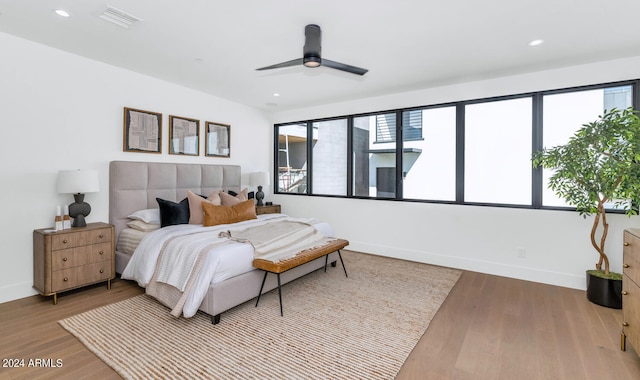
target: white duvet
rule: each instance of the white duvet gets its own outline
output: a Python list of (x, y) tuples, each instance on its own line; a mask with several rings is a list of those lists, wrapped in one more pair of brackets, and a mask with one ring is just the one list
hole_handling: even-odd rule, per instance
[[(266, 223), (268, 220), (284, 218), (291, 220), (306, 220), (291, 218), (283, 214), (260, 215), (255, 219), (232, 224), (204, 227), (200, 225), (187, 224), (165, 227), (147, 234), (139, 244), (122, 274), (123, 279), (134, 280), (142, 287), (146, 287), (153, 276), (157, 261), (162, 247), (169, 238), (202, 231), (224, 231), (232, 229), (241, 229)], [(196, 313), (206, 294), (210, 285), (253, 270), (253, 248), (250, 244), (234, 242), (230, 242), (213, 247), (206, 255), (203, 268), (197, 275), (183, 309), (183, 315), (188, 318)], [(314, 226), (319, 232), (328, 237), (334, 237), (333, 231), (327, 223), (315, 221)], [(226, 238), (217, 238), (221, 241), (226, 241)]]

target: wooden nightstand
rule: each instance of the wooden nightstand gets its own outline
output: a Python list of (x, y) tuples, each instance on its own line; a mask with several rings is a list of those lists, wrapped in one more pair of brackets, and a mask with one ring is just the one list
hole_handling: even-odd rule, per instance
[(281, 207), (280, 205), (272, 204), (274, 205), (270, 205), (256, 206), (256, 214), (259, 215), (264, 214), (281, 213)]
[(38, 229), (33, 231), (34, 279), (34, 287), (44, 296), (53, 295), (53, 303), (57, 305), (57, 293), (105, 281), (109, 290), (111, 281), (115, 276), (115, 234), (113, 225), (104, 223), (91, 223), (86, 226), (53, 232), (45, 232), (49, 229)]

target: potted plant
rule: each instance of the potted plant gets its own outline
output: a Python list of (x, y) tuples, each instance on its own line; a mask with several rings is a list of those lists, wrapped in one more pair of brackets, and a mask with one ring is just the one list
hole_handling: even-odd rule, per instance
[(549, 188), (571, 205), (584, 217), (595, 215), (590, 235), (591, 243), (599, 256), (595, 270), (587, 270), (587, 299), (597, 304), (614, 308), (621, 308), (621, 285), (622, 275), (610, 271), (609, 260), (605, 251), (605, 243), (608, 232), (608, 226), (605, 205), (608, 204), (624, 210), (629, 217), (638, 213), (638, 206), (635, 202), (640, 194), (640, 118), (633, 108), (622, 110), (612, 109), (594, 121), (583, 125), (569, 140), (566, 144), (536, 152), (532, 159), (533, 166), (546, 168), (554, 170), (554, 174), (549, 179)]

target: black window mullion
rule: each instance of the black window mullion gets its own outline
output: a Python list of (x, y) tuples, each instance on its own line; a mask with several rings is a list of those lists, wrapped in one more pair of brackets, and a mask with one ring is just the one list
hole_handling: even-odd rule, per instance
[(640, 80), (636, 80), (632, 85), (632, 104), (634, 109), (639, 110), (640, 110)]
[(274, 195), (280, 193), (279, 185), (280, 181), (279, 172), (279, 130), (280, 128), (277, 124), (274, 129), (274, 137), (273, 142), (274, 140), (273, 158), (274, 162), (273, 169), (273, 186), (272, 190)]
[(403, 140), (403, 130), (402, 115), (403, 111), (399, 110), (400, 111), (396, 111), (396, 155), (395, 186), (395, 199), (402, 199), (403, 195)]
[(353, 163), (353, 116), (349, 116), (347, 119), (347, 187), (346, 191), (347, 197), (353, 197)]
[(307, 149), (307, 177), (306, 184), (307, 188), (306, 190), (306, 194), (309, 195), (313, 194), (312, 184), (313, 170), (313, 154), (312, 150), (313, 146), (313, 121), (309, 121), (306, 123), (307, 127), (307, 139), (306, 143)]
[(465, 103), (460, 103), (456, 105), (456, 203), (460, 204), (464, 204), (464, 181), (465, 159)]
[[(539, 92), (533, 96), (532, 103), (532, 154), (543, 149), (543, 97)], [(532, 165), (532, 207), (538, 209), (542, 207), (543, 179), (543, 170), (540, 166), (534, 169)]]

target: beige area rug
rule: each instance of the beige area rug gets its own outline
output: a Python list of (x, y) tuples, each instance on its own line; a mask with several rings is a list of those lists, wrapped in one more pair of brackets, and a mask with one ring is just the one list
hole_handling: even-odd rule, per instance
[(320, 270), (283, 286), (284, 317), (280, 317), (277, 290), (264, 294), (257, 309), (254, 300), (223, 313), (220, 324), (213, 325), (209, 317), (201, 312), (189, 319), (171, 317), (168, 309), (148, 296), (142, 295), (58, 321), (61, 325), (122, 376), (129, 379), (393, 379), (459, 277), (461, 271), (346, 251), (342, 251), (349, 277), (345, 278), (340, 262), (335, 268), (329, 267), (326, 274)]

